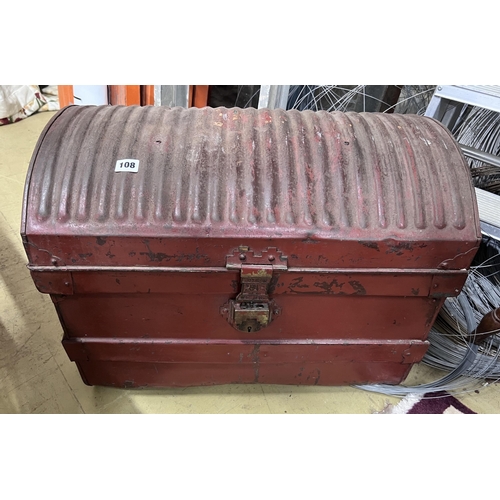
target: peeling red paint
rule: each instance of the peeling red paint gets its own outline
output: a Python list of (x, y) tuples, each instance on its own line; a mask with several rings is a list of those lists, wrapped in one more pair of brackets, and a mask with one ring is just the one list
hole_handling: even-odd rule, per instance
[[(22, 234), (34, 283), (41, 292), (50, 293), (65, 330), (64, 346), (87, 383), (125, 387), (202, 385), (216, 383), (293, 383), (327, 385), (379, 382), (399, 383), (427, 349), (426, 336), (446, 296), (457, 295), (480, 240), (478, 213), (467, 164), (449, 132), (436, 121), (417, 116), (240, 109), (71, 106), (58, 113), (48, 124), (35, 149), (27, 178), (22, 219)], [(261, 327), (244, 331), (233, 328), (227, 318), (230, 307), (249, 284), (253, 269), (233, 268), (245, 260), (247, 267), (259, 264), (272, 272), (253, 297), (247, 293), (237, 314), (243, 319), (264, 303), (277, 312), (267, 324), (259, 320)], [(114, 172), (120, 159), (139, 160), (138, 172)]]

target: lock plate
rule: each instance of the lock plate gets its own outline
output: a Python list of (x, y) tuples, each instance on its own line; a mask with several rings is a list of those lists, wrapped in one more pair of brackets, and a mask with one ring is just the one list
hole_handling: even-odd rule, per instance
[(231, 301), (231, 305), (232, 309), (231, 314), (234, 326), (234, 327), (240, 331), (249, 333), (258, 331), (267, 326), (270, 321), (270, 316), (269, 304), (264, 302), (241, 302)]
[(245, 333), (257, 332), (269, 325), (274, 318), (280, 314), (280, 309), (269, 296), (269, 287), (274, 276), (276, 276), (276, 271), (287, 269), (287, 259), (275, 248), (270, 248), (258, 253), (253, 252), (247, 247), (241, 247), (228, 256), (226, 267), (230, 269), (240, 268), (240, 276), (241, 286), (240, 291), (235, 300), (230, 300), (221, 307), (221, 313), (234, 328)]

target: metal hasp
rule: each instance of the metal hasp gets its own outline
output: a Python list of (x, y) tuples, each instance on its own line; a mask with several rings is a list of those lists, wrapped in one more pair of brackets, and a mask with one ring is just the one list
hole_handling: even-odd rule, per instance
[(277, 248), (269, 248), (259, 254), (252, 251), (247, 247), (240, 247), (227, 257), (226, 269), (240, 269), (240, 291), (235, 300), (231, 300), (222, 306), (221, 313), (234, 328), (245, 333), (257, 332), (269, 325), (276, 315), (280, 315), (280, 310), (275, 301), (270, 299), (269, 294), (273, 277), (278, 278), (274, 271), (287, 269), (287, 259)]

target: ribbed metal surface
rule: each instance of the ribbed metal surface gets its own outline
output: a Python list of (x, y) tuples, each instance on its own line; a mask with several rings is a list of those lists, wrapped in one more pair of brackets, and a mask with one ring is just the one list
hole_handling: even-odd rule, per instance
[(475, 188), (478, 203), (479, 215), (481, 220), (500, 229), (500, 196), (481, 189)]
[[(374, 229), (393, 234), (419, 233), (418, 239), (425, 239), (426, 230), (458, 231), (469, 225), (476, 227), (474, 198), (467, 167), (456, 143), (442, 126), (431, 119), (409, 115), (334, 113), (325, 112), (211, 108), (112, 107), (74, 106), (62, 111), (50, 124), (34, 158), (28, 192), (27, 230), (31, 232), (69, 234), (80, 231), (121, 235), (153, 232), (158, 236), (167, 235), (189, 227), (191, 237), (237, 234), (243, 229), (254, 228), (258, 234), (281, 235), (300, 230), (323, 237), (357, 236)], [(125, 158), (139, 159), (140, 167), (137, 173), (114, 172), (116, 161)]]
[(500, 86), (496, 85), (469, 85), (465, 86), (455, 86), (457, 87), (469, 90), (471, 91), (483, 93), (494, 97), (500, 97)]

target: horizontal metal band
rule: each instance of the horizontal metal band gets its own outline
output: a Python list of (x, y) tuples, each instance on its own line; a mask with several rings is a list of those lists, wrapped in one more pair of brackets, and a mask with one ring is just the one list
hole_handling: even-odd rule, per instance
[(367, 362), (409, 364), (420, 361), (428, 348), (430, 342), (417, 340), (328, 339), (314, 340), (279, 340), (237, 341), (212, 339), (202, 340), (170, 339), (140, 339), (86, 338), (65, 338), (62, 343), (71, 361), (110, 361), (156, 363), (210, 363), (237, 364), (273, 364), (314, 362), (319, 363), (336, 363), (344, 361), (355, 362)]
[[(121, 272), (174, 273), (221, 273), (236, 272), (222, 267), (186, 267), (120, 266), (45, 266), (27, 265), (28, 269), (33, 272)], [(410, 269), (388, 268), (384, 269), (374, 268), (319, 268), (289, 267), (286, 271), (280, 270), (277, 272), (304, 273), (329, 274), (352, 274), (401, 275), (405, 274), (432, 275), (456, 275), (467, 274), (467, 269), (455, 270), (425, 269)]]

